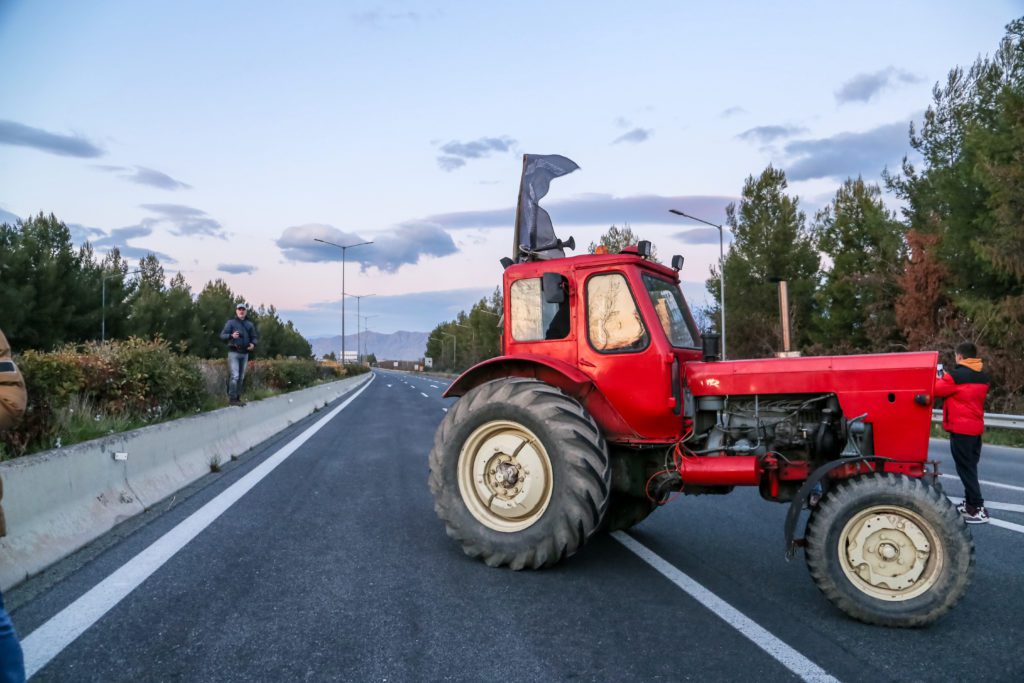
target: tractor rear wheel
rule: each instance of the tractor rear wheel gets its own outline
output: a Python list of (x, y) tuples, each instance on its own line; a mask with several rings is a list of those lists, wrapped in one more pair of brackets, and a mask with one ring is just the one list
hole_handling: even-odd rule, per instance
[(806, 560), (814, 581), (831, 602), (854, 618), (867, 623), (892, 627), (919, 627), (933, 622), (952, 608), (963, 596), (972, 578), (975, 560), (973, 539), (957, 511), (945, 496), (919, 479), (888, 473), (853, 478), (833, 488), (811, 514), (806, 535)]
[(594, 421), (577, 401), (544, 382), (519, 378), (506, 378), (477, 386), (458, 401), (439, 426), (430, 457), (430, 485), (438, 516), (445, 522), (448, 535), (460, 543), (466, 555), (482, 559), (490, 566), (506, 565), (514, 569), (547, 567), (575, 553), (598, 528), (608, 505), (611, 471), (606, 443)]

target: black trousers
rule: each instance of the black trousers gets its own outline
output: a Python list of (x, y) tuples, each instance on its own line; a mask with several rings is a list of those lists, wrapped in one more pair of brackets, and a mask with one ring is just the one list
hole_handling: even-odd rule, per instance
[(981, 493), (977, 470), (982, 448), (982, 439), (980, 435), (976, 436), (953, 433), (949, 433), (950, 445), (957, 472), (963, 484), (965, 491), (965, 499), (968, 505), (977, 508), (983, 506), (983, 499)]

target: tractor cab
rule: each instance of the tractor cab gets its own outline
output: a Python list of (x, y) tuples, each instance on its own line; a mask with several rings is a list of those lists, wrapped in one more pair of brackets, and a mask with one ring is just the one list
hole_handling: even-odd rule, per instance
[(621, 254), (587, 255), (512, 265), (505, 270), (503, 285), (506, 323), (503, 330), (503, 357), (546, 359), (553, 365), (574, 368), (588, 379), (620, 418), (618, 431), (608, 438), (629, 443), (664, 442), (680, 438), (682, 426), (681, 364), (702, 358), (699, 332), (679, 287), (678, 271), (650, 259), (650, 243), (643, 243), (625, 248)]

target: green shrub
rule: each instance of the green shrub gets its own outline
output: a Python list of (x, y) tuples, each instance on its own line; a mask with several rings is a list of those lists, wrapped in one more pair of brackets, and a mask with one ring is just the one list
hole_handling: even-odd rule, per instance
[[(78, 348), (67, 347), (51, 353), (28, 351), (17, 359), (26, 381), (29, 397), (24, 420), (18, 428), (0, 435), (0, 458), (11, 457), (56, 446), (66, 445), (153, 422), (224, 406), (228, 374), (226, 359), (202, 360), (175, 354), (167, 341), (132, 338), (103, 344), (89, 343)], [(280, 359), (250, 361), (245, 378), (245, 396), (261, 397), (302, 388), (341, 376), (340, 368), (323, 367), (311, 360)], [(366, 369), (348, 365), (349, 375)]]

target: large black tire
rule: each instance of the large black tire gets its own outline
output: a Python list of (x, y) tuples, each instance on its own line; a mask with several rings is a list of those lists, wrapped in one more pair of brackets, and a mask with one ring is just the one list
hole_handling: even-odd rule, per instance
[(937, 490), (918, 479), (896, 474), (872, 474), (851, 479), (836, 486), (822, 499), (808, 521), (806, 561), (815, 582), (829, 600), (850, 616), (866, 623), (891, 627), (919, 627), (932, 623), (955, 606), (963, 596), (973, 576), (975, 552), (972, 536), (950, 501)]
[(466, 555), (484, 560), (489, 566), (508, 566), (515, 569), (548, 567), (575, 553), (599, 527), (608, 504), (611, 471), (607, 447), (595, 422), (577, 401), (543, 382), (519, 378), (507, 378), (489, 382), (471, 390), (454, 405), (438, 428), (430, 458), (429, 482), (438, 516), (445, 522), (448, 535), (460, 543)]
[(635, 496), (620, 492), (614, 491), (611, 495), (604, 523), (604, 528), (607, 532), (624, 531), (634, 527), (649, 516), (659, 506), (644, 496)]

